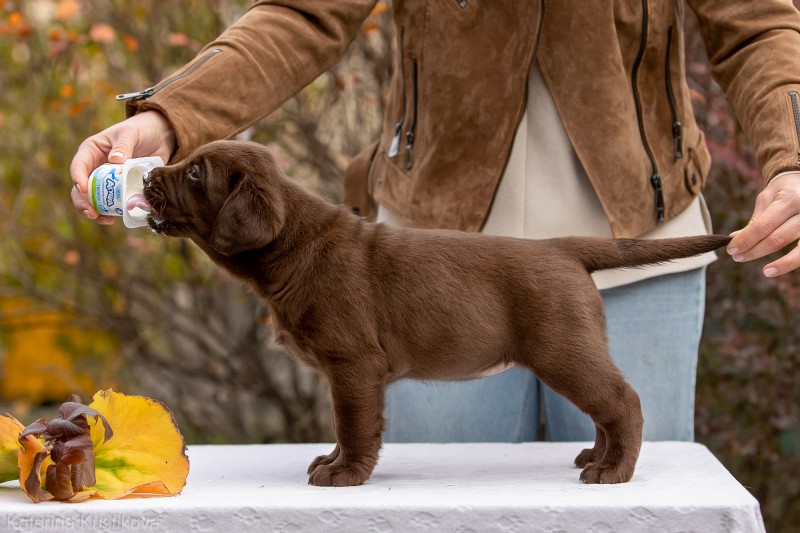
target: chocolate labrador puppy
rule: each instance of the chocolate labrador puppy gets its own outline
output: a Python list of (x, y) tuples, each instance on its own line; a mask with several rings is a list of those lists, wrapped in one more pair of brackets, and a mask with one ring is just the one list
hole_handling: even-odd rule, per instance
[(331, 454), (315, 458), (308, 470), (310, 484), (328, 486), (362, 485), (370, 476), (378, 459), (383, 429), (384, 390), (397, 379), (444, 380), (470, 379), (499, 366), (522, 365), (591, 416), (597, 427), (595, 446), (580, 453), (574, 463), (583, 469), (579, 478), (586, 483), (618, 483), (630, 480), (640, 451), (643, 420), (638, 397), (609, 357), (602, 300), (589, 274), (598, 269), (636, 266), (699, 254), (726, 245), (728, 236), (705, 236), (651, 241), (580, 238), (526, 240), (452, 231), (418, 230), (371, 223), (304, 190), (283, 174), (267, 149), (254, 143), (219, 141), (202, 147), (181, 163), (153, 170), (143, 192), (151, 208), (148, 225), (159, 234), (190, 238), (219, 265), (248, 283), (264, 300), (272, 312), (279, 342), (296, 358), (325, 374), (331, 386), (337, 444)]

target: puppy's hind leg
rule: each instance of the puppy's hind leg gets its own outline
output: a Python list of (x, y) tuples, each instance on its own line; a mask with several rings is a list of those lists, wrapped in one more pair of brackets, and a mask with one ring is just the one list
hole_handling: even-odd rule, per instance
[(575, 458), (575, 465), (580, 468), (585, 468), (589, 463), (601, 461), (605, 453), (606, 443), (606, 438), (603, 429), (598, 425), (596, 425), (596, 432), (595, 443), (593, 447), (585, 449)]
[(531, 341), (525, 353), (530, 354), (517, 361), (530, 369), (545, 383), (590, 416), (597, 427), (595, 447), (582, 452), (576, 459), (576, 465), (584, 468), (579, 479), (587, 483), (619, 483), (631, 480), (641, 446), (643, 421), (639, 397), (610, 358), (605, 333), (605, 326), (599, 300), (597, 303), (599, 315), (586, 312), (585, 306), (572, 313), (564, 308), (557, 319), (547, 325), (547, 335)]

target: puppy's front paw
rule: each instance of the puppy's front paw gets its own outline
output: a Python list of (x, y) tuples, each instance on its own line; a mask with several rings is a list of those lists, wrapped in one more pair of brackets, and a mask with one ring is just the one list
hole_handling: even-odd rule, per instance
[(629, 481), (633, 475), (634, 467), (626, 467), (619, 465), (604, 464), (602, 463), (589, 463), (580, 474), (580, 481), (589, 484), (610, 484), (623, 483)]
[(370, 476), (372, 470), (362, 465), (349, 463), (339, 460), (335, 460), (329, 464), (324, 464), (320, 463), (315, 466), (312, 462), (313, 471), (312, 469), (309, 476), (309, 484), (319, 486), (338, 486), (336, 487), (362, 485)]

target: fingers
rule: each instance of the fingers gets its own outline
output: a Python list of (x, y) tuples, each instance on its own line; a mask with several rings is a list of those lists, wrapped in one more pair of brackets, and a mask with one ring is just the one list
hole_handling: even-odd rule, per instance
[(106, 151), (104, 151), (104, 145), (108, 142), (99, 135), (99, 134), (84, 141), (80, 146), (70, 165), (70, 176), (72, 181), (79, 189), (82, 193), (86, 194), (88, 178), (91, 172), (106, 161)]
[(800, 267), (800, 246), (794, 248), (788, 253), (779, 259), (767, 265), (763, 268), (763, 274), (767, 277), (775, 277), (792, 271)]
[(104, 225), (110, 225), (114, 223), (114, 218), (112, 217), (100, 215), (93, 207), (86, 193), (82, 192), (77, 185), (73, 185), (70, 194), (75, 209), (84, 216), (97, 222)]
[(122, 138), (120, 139), (116, 139), (110, 150), (108, 157), (108, 162), (116, 164), (121, 164), (132, 157), (133, 151), (132, 143), (126, 138)]
[(125, 126), (124, 122), (113, 126), (85, 140), (79, 147), (70, 166), (70, 176), (74, 186), (71, 192), (71, 198), (75, 209), (84, 216), (99, 223), (108, 225), (114, 222), (114, 217), (100, 215), (93, 207), (87, 196), (87, 186), (90, 173), (106, 162), (121, 164), (132, 156), (136, 133), (135, 129)]
[[(749, 261), (755, 259), (761, 258), (781, 250), (792, 243), (798, 240), (800, 233), (800, 215), (795, 215), (766, 236), (745, 252), (741, 252), (734, 248), (727, 251), (731, 253), (733, 261), (740, 262)], [(766, 271), (770, 266), (775, 267), (775, 264), (768, 265), (764, 268), (764, 272), (767, 277), (781, 274), (794, 269), (800, 265), (796, 264), (787, 270), (786, 267), (792, 264), (790, 260), (777, 262), (778, 272)], [(744, 231), (741, 230), (735, 234), (740, 234)]]
[[(730, 234), (733, 238), (726, 249), (735, 261), (742, 262), (760, 258), (779, 251), (788, 245), (800, 239), (800, 172), (785, 175), (769, 184), (757, 199), (753, 217), (745, 228)], [(800, 252), (794, 249), (782, 258), (765, 266), (763, 270), (765, 276), (771, 277), (788, 272), (800, 267)]]

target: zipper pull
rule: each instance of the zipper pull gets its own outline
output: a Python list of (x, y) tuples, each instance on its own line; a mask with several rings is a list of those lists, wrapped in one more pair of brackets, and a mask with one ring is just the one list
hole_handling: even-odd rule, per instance
[(155, 93), (155, 87), (150, 87), (140, 91), (136, 92), (119, 94), (115, 97), (117, 101), (120, 101), (132, 99), (146, 98), (150, 96)]
[(399, 152), (400, 141), (402, 133), (403, 120), (402, 119), (395, 125), (395, 132), (392, 139), (387, 155), (391, 158), (397, 156)]
[(406, 169), (409, 170), (413, 167), (413, 153), (414, 135), (413, 131), (409, 130), (406, 135), (407, 140), (406, 149), (407, 156), (406, 165)]
[(651, 177), (651, 183), (655, 192), (655, 205), (657, 213), (657, 224), (660, 225), (664, 223), (665, 217), (665, 207), (663, 193), (662, 182), (658, 173), (654, 173)]
[(680, 122), (676, 120), (673, 124), (673, 134), (675, 145), (674, 155), (675, 159), (682, 159), (683, 156), (682, 151), (682, 126)]

